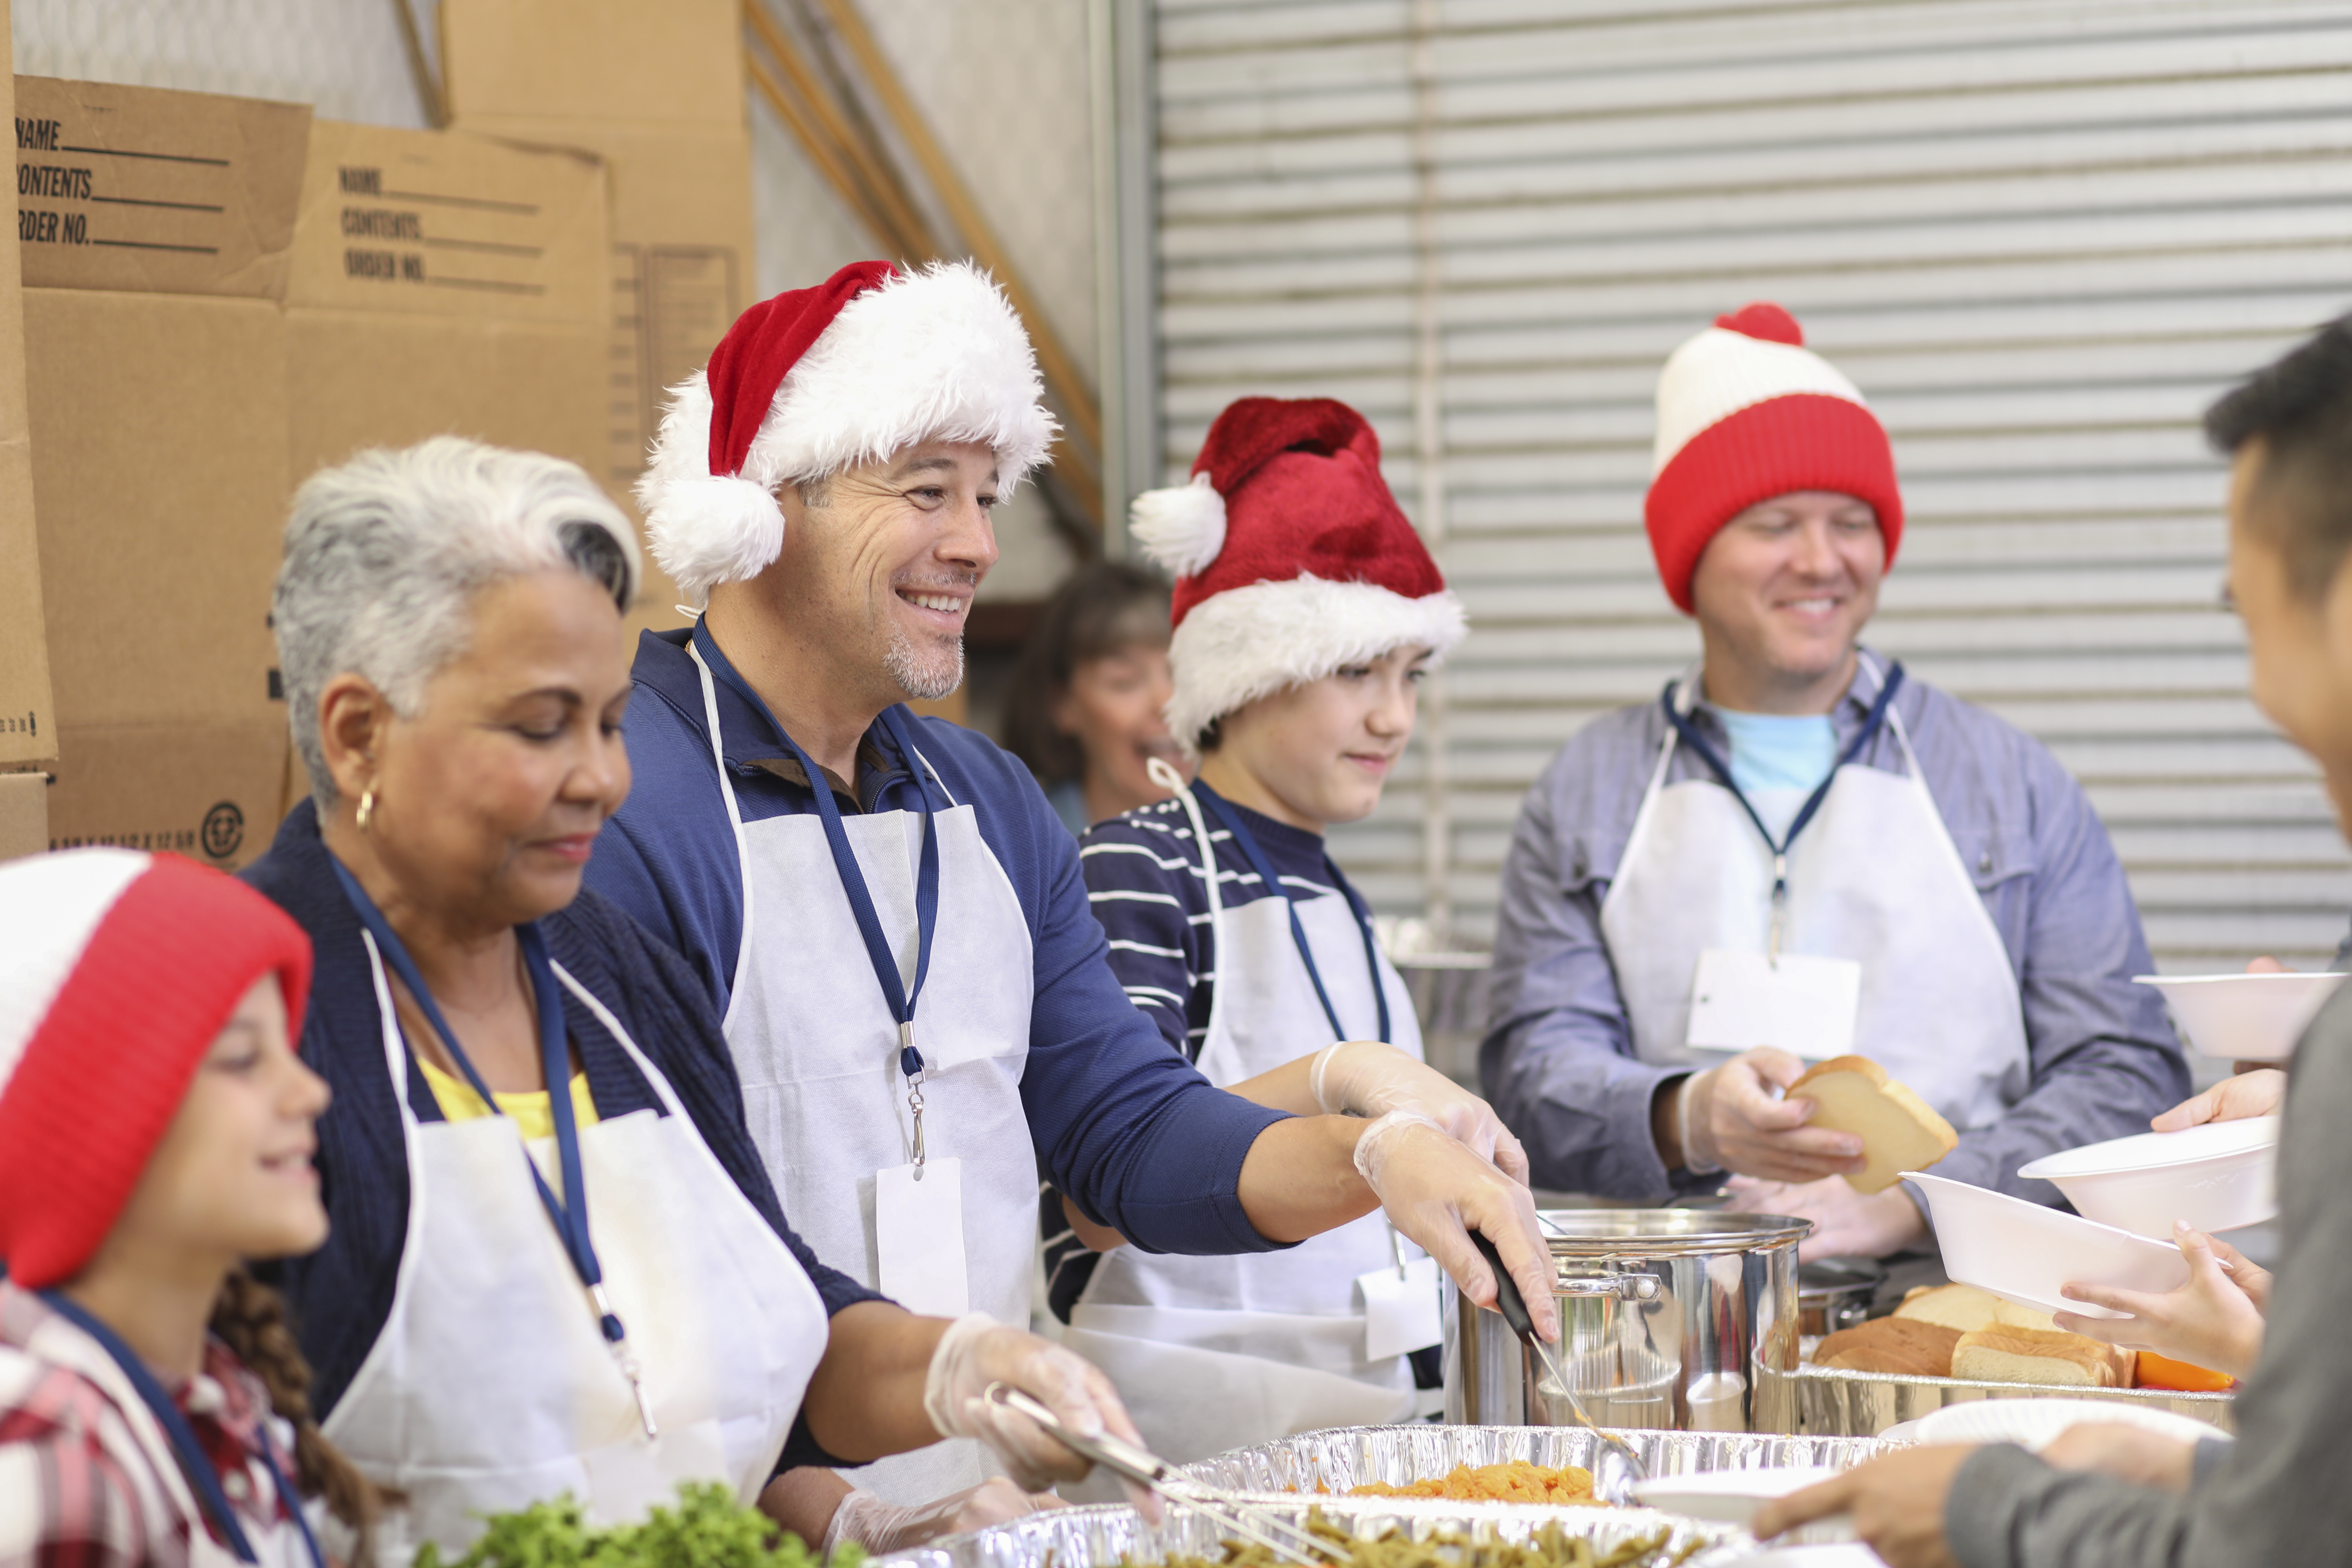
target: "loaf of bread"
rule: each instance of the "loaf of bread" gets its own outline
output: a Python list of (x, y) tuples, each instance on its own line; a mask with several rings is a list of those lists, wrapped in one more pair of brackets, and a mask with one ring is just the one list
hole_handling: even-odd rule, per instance
[(2132, 1386), (2133, 1352), (2065, 1332), (1997, 1324), (1960, 1335), (1952, 1351), (1951, 1376), (1970, 1381), (2082, 1387), (2121, 1388)]
[(1836, 1369), (1915, 1376), (1944, 1377), (1950, 1375), (1953, 1350), (1961, 1336), (1959, 1331), (1937, 1324), (1895, 1316), (1865, 1322), (1823, 1338), (1814, 1352), (1814, 1364)]
[(1895, 1316), (1947, 1326), (1965, 1333), (1994, 1325), (2031, 1328), (2055, 1332), (2054, 1320), (2050, 1314), (2014, 1303), (1979, 1288), (1964, 1284), (1949, 1284), (1940, 1287), (1914, 1287), (1895, 1310)]
[(1845, 1178), (1859, 1194), (1877, 1194), (1895, 1183), (1902, 1173), (1933, 1165), (1957, 1146), (1958, 1135), (1949, 1123), (1906, 1086), (1890, 1078), (1879, 1065), (1861, 1056), (1844, 1056), (1818, 1062), (1790, 1087), (1787, 1096), (1811, 1098), (1818, 1109), (1807, 1125), (1852, 1134), (1862, 1140), (1865, 1169)]

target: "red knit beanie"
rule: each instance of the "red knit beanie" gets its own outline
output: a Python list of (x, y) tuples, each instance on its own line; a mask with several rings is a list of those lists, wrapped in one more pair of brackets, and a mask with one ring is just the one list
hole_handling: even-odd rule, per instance
[(196, 1068), (255, 979), (275, 971), (283, 988), (290, 1034), (299, 1033), (310, 971), (310, 942), (296, 923), (264, 895), (223, 874), (179, 858), (92, 847), (0, 864), (0, 1254), (15, 1284), (38, 1289), (79, 1274), (109, 1233), (183, 1101)]
[(1147, 552), (1175, 574), (1171, 657), (1175, 689), (1167, 715), (1174, 735), (1189, 751), (1209, 722), (1253, 700), (1412, 644), (1444, 656), (1467, 631), (1464, 611), (1381, 474), (1378, 436), (1358, 412), (1338, 400), (1244, 397), (1229, 405), (1211, 426), (1187, 486), (1143, 493), (1133, 504), (1133, 533)]
[(1774, 303), (1751, 303), (1684, 342), (1666, 361), (1656, 392), (1657, 432), (1645, 519), (1661, 579), (1677, 608), (1693, 614), (1692, 577), (1707, 543), (1730, 519), (1756, 503), (1796, 491), (1830, 491), (1853, 496), (1874, 508), (1891, 566), (1901, 537), (1903, 512), (1887, 434), (1851, 381), (1803, 344), (1802, 331), (1789, 312)]

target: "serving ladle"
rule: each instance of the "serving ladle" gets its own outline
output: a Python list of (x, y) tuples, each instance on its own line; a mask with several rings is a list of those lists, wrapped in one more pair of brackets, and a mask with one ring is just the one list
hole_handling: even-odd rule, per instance
[(1491, 1267), (1496, 1281), (1498, 1312), (1546, 1371), (1537, 1383), (1537, 1392), (1563, 1398), (1578, 1419), (1598, 1440), (1591, 1468), (1594, 1496), (1605, 1503), (1631, 1505), (1635, 1484), (1649, 1478), (1648, 1468), (1638, 1454), (1622, 1437), (1599, 1426), (1589, 1415), (1570, 1382), (1557, 1347), (1538, 1338), (1523, 1294), (1502, 1261), (1495, 1243), (1475, 1228), (1469, 1236)]

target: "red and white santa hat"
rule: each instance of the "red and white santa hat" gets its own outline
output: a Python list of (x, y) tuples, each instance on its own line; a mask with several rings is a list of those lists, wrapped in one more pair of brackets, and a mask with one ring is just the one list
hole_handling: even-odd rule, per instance
[(1887, 434), (1851, 380), (1804, 345), (1802, 331), (1790, 314), (1776, 304), (1759, 302), (1725, 316), (1682, 344), (1667, 360), (1658, 382), (1653, 475), (1645, 503), (1645, 520), (1659, 572), (1671, 599), (1685, 613), (1693, 613), (1691, 581), (1705, 547), (1731, 518), (1759, 501), (1797, 491), (1833, 491), (1861, 499), (1875, 510), (1891, 565), (1901, 536), (1903, 511)]
[(1247, 397), (1230, 405), (1212, 425), (1186, 486), (1143, 493), (1131, 505), (1131, 532), (1149, 555), (1175, 575), (1171, 656), (1175, 690), (1166, 718), (1179, 742), (1192, 754), (1209, 723), (1253, 700), (1407, 646), (1425, 646), (1442, 658), (1467, 631), (1465, 613), (1381, 475), (1378, 437), (1359, 413), (1337, 400)]
[(254, 981), (275, 971), (282, 986), (291, 1031), (299, 1032), (310, 973), (311, 947), (301, 928), (264, 895), (226, 875), (179, 858), (90, 847), (0, 864), (0, 1259), (17, 1286), (42, 1289), (79, 1274), (110, 1230), (183, 1101), (197, 1067)]
[(1040, 401), (1043, 384), (1026, 331), (1001, 289), (979, 268), (965, 262), (938, 262), (908, 274), (882, 260), (846, 266), (820, 286), (778, 295), (744, 311), (712, 353), (707, 366), (676, 387), (636, 490), (653, 554), (696, 608), (705, 605), (712, 584), (751, 578), (778, 558), (785, 522), (773, 491), (782, 483), (814, 481), (928, 439), (987, 442), (998, 457), (1000, 493), (1008, 495), (1045, 457), (1057, 426)]

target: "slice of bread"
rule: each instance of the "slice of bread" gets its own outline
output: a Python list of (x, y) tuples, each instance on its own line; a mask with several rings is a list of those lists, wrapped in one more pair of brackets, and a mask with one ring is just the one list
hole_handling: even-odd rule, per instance
[(1895, 1311), (1897, 1317), (1946, 1325), (1964, 1333), (1999, 1324), (2055, 1332), (2054, 1320), (2050, 1314), (2007, 1300), (1979, 1288), (1963, 1284), (1949, 1284), (1940, 1287), (1914, 1287)]
[(1825, 1337), (1814, 1351), (1814, 1363), (1823, 1367), (1912, 1376), (1949, 1377), (1954, 1347), (1962, 1336), (1959, 1331), (1938, 1324), (1897, 1317), (1872, 1321)]
[(2084, 1387), (2131, 1387), (2133, 1354), (2072, 1333), (1997, 1325), (1961, 1335), (1953, 1349), (1951, 1376), (1972, 1381)]
[(1802, 1075), (1787, 1091), (1789, 1098), (1811, 1098), (1819, 1108), (1807, 1125), (1853, 1134), (1862, 1139), (1865, 1169), (1845, 1178), (1859, 1194), (1875, 1194), (1893, 1184), (1902, 1172), (1931, 1166), (1957, 1146), (1958, 1134), (1947, 1121), (1906, 1086), (1890, 1078), (1879, 1065), (1861, 1056), (1845, 1056), (1821, 1061)]

